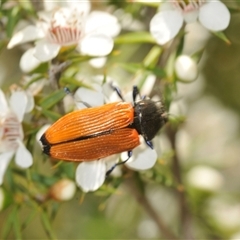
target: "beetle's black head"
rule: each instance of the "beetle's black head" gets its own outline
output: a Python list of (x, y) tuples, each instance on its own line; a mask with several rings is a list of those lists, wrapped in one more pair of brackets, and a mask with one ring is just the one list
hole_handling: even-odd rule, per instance
[(149, 99), (143, 99), (135, 103), (134, 110), (134, 121), (131, 127), (135, 128), (138, 132), (140, 134), (144, 137), (144, 139), (148, 141), (152, 140), (160, 129), (167, 121), (167, 114), (161, 102), (155, 102)]

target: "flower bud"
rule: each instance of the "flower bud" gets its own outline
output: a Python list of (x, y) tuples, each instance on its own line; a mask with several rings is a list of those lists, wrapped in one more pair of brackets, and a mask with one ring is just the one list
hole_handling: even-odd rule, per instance
[(180, 80), (191, 81), (195, 80), (197, 76), (198, 72), (197, 65), (195, 61), (190, 57), (186, 55), (182, 55), (178, 57), (177, 58), (175, 62), (175, 71), (177, 76)]
[(60, 201), (67, 201), (74, 197), (76, 191), (76, 187), (75, 182), (72, 181), (68, 179), (62, 179), (54, 184), (50, 189), (50, 196), (54, 199)]
[(201, 165), (193, 167), (188, 173), (187, 176), (187, 180), (189, 184), (193, 187), (203, 190), (212, 192), (217, 191), (222, 187), (224, 181), (223, 177), (220, 172), (210, 167), (202, 165)]

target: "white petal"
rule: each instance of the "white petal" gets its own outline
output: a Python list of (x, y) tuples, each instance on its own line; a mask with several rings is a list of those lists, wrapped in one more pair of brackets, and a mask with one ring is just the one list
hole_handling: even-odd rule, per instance
[(120, 25), (116, 17), (108, 13), (99, 11), (94, 11), (90, 13), (86, 20), (85, 28), (85, 32), (86, 34), (91, 33), (89, 34), (94, 33), (103, 34), (112, 37), (114, 37), (118, 35), (121, 29)]
[(97, 161), (86, 162), (80, 163), (76, 170), (76, 181), (78, 186), (81, 187), (84, 192), (94, 191), (96, 190), (104, 183), (106, 171), (106, 166), (103, 160), (95, 160)]
[(80, 109), (82, 105), (78, 105), (82, 103), (77, 101), (79, 100), (85, 102), (91, 106), (100, 106), (104, 104), (104, 96), (102, 92), (97, 90), (93, 90), (85, 88), (80, 88), (75, 92), (76, 103), (79, 109)]
[(5, 95), (1, 89), (0, 90), (0, 115), (5, 114), (8, 112), (8, 105), (6, 100)]
[(26, 92), (27, 100), (27, 105), (25, 111), (25, 113), (28, 113), (32, 111), (34, 107), (34, 100), (33, 96), (30, 92)]
[(220, 189), (223, 185), (224, 181), (223, 175), (218, 171), (213, 168), (207, 166), (201, 165), (193, 167), (187, 174), (187, 179), (188, 183), (194, 187), (205, 190), (210, 191), (216, 191)]
[(25, 92), (23, 91), (17, 91), (13, 92), (10, 98), (9, 102), (12, 110), (16, 115), (19, 121), (22, 122), (24, 114), (26, 110), (27, 104), (27, 97)]
[(18, 32), (13, 36), (8, 44), (7, 48), (9, 49), (14, 47), (15, 46), (26, 42), (33, 41), (40, 38), (44, 37), (44, 35), (41, 29), (36, 27), (37, 26), (31, 25), (30, 25)]
[(31, 166), (33, 162), (32, 156), (30, 152), (29, 152), (21, 141), (19, 141), (19, 146), (16, 152), (15, 159), (16, 164), (20, 167), (23, 168), (27, 168)]
[(22, 56), (20, 60), (20, 67), (23, 72), (29, 72), (33, 70), (41, 64), (41, 63), (35, 56), (34, 58), (35, 48), (31, 48), (27, 50)]
[(196, 79), (198, 72), (198, 70), (196, 62), (190, 57), (186, 55), (182, 55), (178, 57), (177, 58), (175, 62), (175, 71), (177, 75), (181, 80), (192, 81)]
[(130, 168), (136, 170), (144, 170), (152, 168), (155, 164), (157, 159), (157, 154), (155, 150), (150, 148), (146, 146), (146, 147), (143, 151), (141, 144), (140, 146), (134, 149), (133, 152), (132, 161), (127, 162), (126, 165)]
[(80, 44), (80, 51), (84, 54), (92, 56), (105, 56), (111, 52), (113, 48), (114, 45), (113, 40), (112, 38), (102, 34), (90, 34), (92, 35), (87, 35), (87, 36), (83, 38)]
[(1, 153), (0, 156), (0, 185), (2, 185), (3, 181), (4, 175), (11, 160), (13, 156), (14, 152), (10, 151), (10, 152)]
[(47, 0), (45, 1), (44, 2), (44, 6), (45, 10), (50, 11), (58, 9), (59, 7), (76, 8), (83, 13), (86, 14), (90, 11), (91, 5), (89, 1), (87, 0), (82, 1), (76, 0), (67, 0), (61, 1), (57, 0), (53, 0), (49, 1)]
[(80, 1), (78, 0), (68, 0), (64, 1), (66, 5), (66, 7), (68, 7), (75, 8), (84, 15), (88, 14), (89, 13), (91, 8), (91, 4), (89, 0)]
[(44, 40), (37, 42), (36, 46), (35, 50), (36, 49), (34, 56), (42, 62), (45, 62), (50, 60), (56, 57), (59, 52), (60, 48), (60, 45), (52, 43), (50, 43)]
[(182, 26), (183, 22), (183, 17), (180, 12), (176, 11), (164, 11), (157, 13), (152, 19), (150, 23), (150, 31), (153, 36), (159, 44), (165, 44), (176, 36)]
[(195, 22), (197, 20), (198, 14), (199, 13), (198, 10), (194, 10), (184, 13), (183, 14), (185, 22), (190, 23)]
[(222, 3), (222, 2), (214, 0), (216, 1), (211, 1), (205, 4), (200, 8), (199, 13), (199, 20), (203, 26), (210, 30), (215, 31), (220, 31), (225, 29), (228, 27), (230, 20), (230, 13), (226, 6)]
[(107, 58), (105, 57), (102, 57), (98, 58), (94, 58), (90, 60), (89, 61), (90, 65), (93, 67), (98, 68), (102, 68), (105, 64), (107, 60)]

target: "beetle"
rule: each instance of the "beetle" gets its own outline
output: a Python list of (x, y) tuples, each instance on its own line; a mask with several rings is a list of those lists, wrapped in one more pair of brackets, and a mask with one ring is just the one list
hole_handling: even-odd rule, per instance
[[(103, 158), (115, 154), (128, 151), (128, 159), (122, 162), (126, 162), (132, 155), (132, 150), (140, 144), (139, 135), (142, 135), (146, 143), (149, 147), (153, 148), (151, 141), (160, 129), (167, 121), (167, 114), (163, 105), (160, 101), (155, 102), (145, 97), (141, 97), (138, 89), (135, 85), (133, 88), (133, 104), (125, 102), (120, 91), (117, 87), (112, 86), (122, 100), (119, 102), (109, 103), (99, 107), (92, 107), (74, 111), (65, 115), (58, 120), (50, 127), (46, 131), (40, 138), (43, 148), (44, 153), (54, 158), (69, 161), (91, 161)], [(140, 101), (135, 101), (138, 95), (140, 96)], [(107, 172), (113, 171), (114, 167)]]

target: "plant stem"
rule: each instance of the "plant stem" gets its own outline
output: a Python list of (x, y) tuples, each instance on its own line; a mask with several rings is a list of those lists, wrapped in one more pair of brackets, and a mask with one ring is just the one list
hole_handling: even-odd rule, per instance
[(130, 173), (130, 178), (129, 176), (126, 180), (126, 184), (131, 194), (133, 194), (135, 198), (137, 201), (149, 215), (154, 221), (158, 227), (159, 230), (164, 237), (168, 239), (178, 239), (169, 229), (165, 224), (160, 215), (158, 214), (157, 214), (155, 210), (150, 203), (146, 197), (144, 193), (144, 189), (140, 189), (143, 187), (143, 183), (141, 181), (141, 188), (140, 186), (136, 179), (140, 180), (139, 179), (137, 175), (138, 173), (128, 170)]
[(179, 159), (177, 152), (176, 145), (176, 138), (177, 128), (169, 125), (167, 129), (168, 138), (169, 138), (174, 154), (172, 161), (172, 169), (173, 175), (177, 183), (177, 193), (179, 201), (180, 219), (181, 226), (180, 227), (181, 233), (185, 239), (193, 239), (193, 234), (191, 230), (192, 229), (191, 224), (191, 218), (186, 199), (185, 192), (182, 179), (180, 162)]

